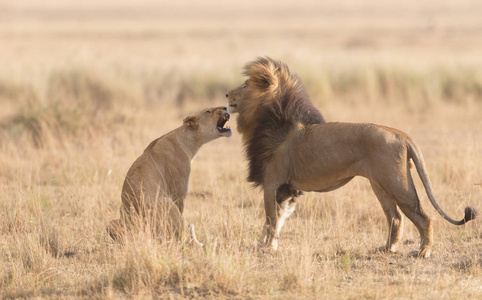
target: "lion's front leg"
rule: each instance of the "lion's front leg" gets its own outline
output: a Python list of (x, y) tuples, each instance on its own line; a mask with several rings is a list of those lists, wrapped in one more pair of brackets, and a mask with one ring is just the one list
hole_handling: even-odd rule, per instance
[(294, 197), (289, 200), (286, 200), (280, 204), (277, 205), (277, 209), (278, 219), (275, 235), (279, 236), (281, 230), (287, 218), (292, 215), (295, 210), (296, 206), (296, 201), (295, 197)]
[[(275, 231), (275, 237), (278, 238), (285, 221), (294, 211), (296, 207), (296, 201), (294, 197), (292, 199), (286, 200), (280, 204), (276, 204), (276, 208), (278, 219)], [(261, 236), (258, 242), (258, 246), (261, 246), (265, 245), (268, 237), (268, 232), (270, 225), (268, 221), (266, 221), (262, 231)]]
[(281, 230), (287, 218), (292, 215), (295, 210), (296, 206), (296, 200), (299, 196), (303, 194), (301, 191), (293, 190), (289, 184), (282, 184), (276, 191), (276, 195), (277, 211), (278, 221), (275, 234), (277, 236), (279, 236)]
[[(265, 188), (264, 195), (265, 212), (266, 216), (266, 221), (260, 241), (264, 239), (266, 245), (276, 251), (278, 244), (278, 237), (276, 232), (278, 221), (278, 216), (276, 198), (276, 193), (275, 189)], [(266, 235), (266, 237), (263, 236)]]
[(265, 223), (262, 230), (261, 236), (258, 242), (258, 246), (264, 246), (266, 244), (267, 234), (268, 231), (267, 228), (269, 225), (266, 221)]

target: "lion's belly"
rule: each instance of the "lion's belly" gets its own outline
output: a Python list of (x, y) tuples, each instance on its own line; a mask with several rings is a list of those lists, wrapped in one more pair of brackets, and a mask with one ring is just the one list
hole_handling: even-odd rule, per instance
[(350, 181), (354, 176), (347, 175), (341, 176), (341, 173), (340, 176), (323, 176), (314, 178), (304, 179), (291, 179), (290, 184), (294, 189), (299, 190), (310, 192), (327, 192), (338, 188), (344, 185)]

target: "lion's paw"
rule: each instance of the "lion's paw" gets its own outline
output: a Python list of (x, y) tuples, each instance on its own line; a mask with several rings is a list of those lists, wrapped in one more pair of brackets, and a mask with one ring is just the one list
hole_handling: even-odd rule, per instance
[(380, 246), (382, 247), (379, 247), (375, 249), (375, 253), (396, 253), (395, 249), (394, 248), (394, 247), (389, 248), (385, 246)]
[(419, 250), (416, 250), (410, 251), (409, 256), (416, 258), (429, 258), (431, 253), (430, 249), (423, 249)]

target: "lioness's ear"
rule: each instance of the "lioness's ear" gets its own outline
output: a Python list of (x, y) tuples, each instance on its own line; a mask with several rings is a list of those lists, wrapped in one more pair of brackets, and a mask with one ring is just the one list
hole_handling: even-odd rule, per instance
[(186, 117), (183, 121), (183, 124), (189, 127), (195, 128), (194, 129), (198, 127), (199, 123), (198, 122), (198, 116), (196, 115)]

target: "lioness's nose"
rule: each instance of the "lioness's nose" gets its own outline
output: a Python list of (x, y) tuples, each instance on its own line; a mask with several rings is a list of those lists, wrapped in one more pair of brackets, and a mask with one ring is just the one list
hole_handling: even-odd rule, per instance
[(227, 94), (226, 92), (226, 98), (230, 97), (229, 96), (228, 92)]
[(226, 111), (227, 111), (227, 107), (223, 107), (223, 110)]

